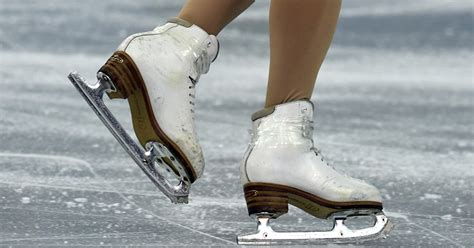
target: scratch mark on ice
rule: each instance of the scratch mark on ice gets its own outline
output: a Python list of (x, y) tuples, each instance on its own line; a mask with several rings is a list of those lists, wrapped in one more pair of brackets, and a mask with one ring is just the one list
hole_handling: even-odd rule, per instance
[[(135, 202), (131, 200), (125, 196), (120, 192), (115, 192), (118, 194), (126, 201), (134, 206), (142, 209), (149, 214), (159, 219), (167, 222), (172, 225), (175, 225), (193, 232), (199, 233), (200, 234), (226, 243), (229, 244), (235, 245), (235, 243), (225, 239), (217, 237), (212, 235), (195, 229), (168, 219), (158, 215), (151, 211), (147, 209), (142, 207)], [(89, 163), (87, 163), (87, 167), (92, 174), (97, 178), (103, 178), (99, 175), (98, 175)], [(109, 184), (104, 180), (103, 180), (106, 184), (109, 187), (113, 187), (113, 186)]]

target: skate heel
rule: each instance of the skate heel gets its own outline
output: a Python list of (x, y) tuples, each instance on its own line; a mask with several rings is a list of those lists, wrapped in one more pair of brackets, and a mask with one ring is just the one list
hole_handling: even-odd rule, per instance
[(244, 185), (244, 193), (247, 205), (249, 216), (266, 216), (270, 218), (277, 218), (282, 215), (288, 212), (288, 194), (285, 192), (277, 191), (264, 185), (261, 185), (249, 183), (249, 184)]
[(98, 73), (103, 73), (109, 77), (113, 83), (116, 90), (111, 92), (106, 92), (110, 99), (126, 99), (136, 91), (140, 87), (138, 82), (142, 80), (141, 75), (137, 67), (129, 55), (122, 51), (116, 51), (107, 61), (100, 69)]

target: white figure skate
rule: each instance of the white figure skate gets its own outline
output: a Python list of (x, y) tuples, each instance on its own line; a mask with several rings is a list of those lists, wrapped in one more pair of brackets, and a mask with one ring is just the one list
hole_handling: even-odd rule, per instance
[[(78, 73), (71, 73), (68, 77), (94, 111), (138, 165), (160, 190), (175, 203), (187, 203), (190, 186), (202, 174), (204, 167), (203, 155), (195, 133), (194, 118), (194, 110), (195, 86), (201, 74), (207, 73), (211, 63), (218, 55), (218, 42), (215, 36), (209, 35), (199, 27), (178, 19), (172, 19), (167, 23), (149, 32), (132, 35), (124, 41), (97, 74), (98, 82), (93, 85), (87, 84)], [(140, 143), (136, 143), (116, 120), (103, 101), (104, 92), (111, 98), (128, 99), (135, 133)]]
[[(241, 178), (248, 210), (250, 216), (257, 216), (258, 224), (258, 233), (237, 237), (238, 244), (266, 244), (301, 241), (320, 242), (351, 242), (377, 238), (386, 234), (391, 229), (391, 224), (382, 211), (382, 205), (380, 193), (375, 187), (357, 179), (338, 173), (323, 160), (319, 151), (313, 146), (312, 133), (313, 107), (311, 102), (302, 100), (278, 105), (273, 108), (267, 108), (252, 115), (253, 125), (252, 140), (241, 164)], [(269, 219), (275, 219), (288, 212), (288, 204), (295, 206), (318, 218), (334, 218), (335, 222), (332, 231), (308, 232), (275, 232), (269, 225)], [(351, 230), (344, 223), (347, 217), (365, 215), (374, 216), (374, 226), (357, 230)]]

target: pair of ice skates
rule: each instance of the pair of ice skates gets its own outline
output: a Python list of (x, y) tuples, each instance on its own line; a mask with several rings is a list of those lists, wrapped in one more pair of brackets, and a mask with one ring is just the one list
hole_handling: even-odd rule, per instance
[[(95, 112), (137, 164), (159, 189), (174, 203), (187, 203), (191, 184), (202, 175), (204, 167), (203, 155), (195, 133), (194, 118), (195, 87), (201, 75), (207, 73), (212, 62), (217, 56), (219, 46), (216, 37), (208, 34), (197, 26), (178, 19), (172, 19), (166, 24), (148, 32), (132, 35), (124, 41), (97, 74), (98, 82), (91, 86), (76, 73), (70, 73), (69, 78)], [(252, 116), (253, 124), (252, 139), (241, 163), (241, 178), (249, 215), (258, 217), (258, 233), (237, 237), (240, 244), (265, 244), (282, 241), (303, 240), (312, 240), (334, 242), (351, 242), (355, 240), (373, 239), (385, 235), (392, 225), (382, 211), (381, 195), (376, 188), (362, 181), (340, 174), (327, 164), (313, 144), (312, 135), (313, 105), (308, 101), (303, 100), (283, 104), (257, 112)], [(288, 204), (295, 206), (318, 218), (334, 218), (334, 225), (332, 231), (314, 232), (273, 232), (268, 221), (288, 212)], [(140, 144), (136, 143), (127, 133), (104, 104), (103, 99), (105, 93), (111, 98), (128, 99), (132, 117), (134, 130)], [(343, 224), (349, 216), (368, 216), (374, 217), (374, 226), (353, 231)]]

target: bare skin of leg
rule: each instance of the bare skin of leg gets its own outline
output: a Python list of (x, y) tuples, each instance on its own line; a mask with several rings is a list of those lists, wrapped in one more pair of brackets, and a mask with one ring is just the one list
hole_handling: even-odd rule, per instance
[(270, 10), (270, 66), (266, 100), (265, 107), (269, 107), (286, 102), (303, 99), (310, 99), (313, 91), (317, 75), (328, 50), (334, 33), (336, 28), (341, 6), (341, 0), (272, 0)]
[(251, 5), (255, 0), (188, 0), (181, 10), (178, 17), (182, 19), (197, 25), (210, 34), (217, 35), (223, 28)]

